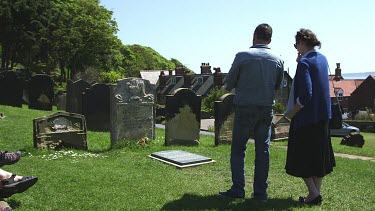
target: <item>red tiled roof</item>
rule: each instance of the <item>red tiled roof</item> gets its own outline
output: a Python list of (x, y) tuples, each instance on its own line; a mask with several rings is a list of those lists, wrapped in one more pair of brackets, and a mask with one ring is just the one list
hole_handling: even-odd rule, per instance
[(332, 80), (334, 76), (330, 75), (329, 77), (330, 83), (330, 97), (335, 97), (334, 90), (335, 89), (342, 89), (343, 91), (343, 96), (346, 97), (350, 96), (350, 94), (365, 80), (363, 79), (342, 79), (338, 81)]

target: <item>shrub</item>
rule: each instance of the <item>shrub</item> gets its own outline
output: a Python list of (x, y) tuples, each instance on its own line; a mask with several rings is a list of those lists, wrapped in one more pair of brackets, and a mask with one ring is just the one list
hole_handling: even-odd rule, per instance
[(214, 87), (211, 91), (207, 97), (203, 98), (202, 103), (202, 109), (203, 111), (212, 112), (214, 111), (214, 102), (220, 99), (220, 97), (229, 92), (220, 87)]

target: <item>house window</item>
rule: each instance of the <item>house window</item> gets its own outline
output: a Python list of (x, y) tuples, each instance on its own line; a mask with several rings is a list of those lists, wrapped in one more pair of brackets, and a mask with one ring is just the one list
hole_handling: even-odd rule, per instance
[(337, 94), (338, 100), (341, 101), (343, 100), (343, 94), (344, 93), (340, 92), (338, 93)]
[(203, 77), (198, 77), (197, 80), (198, 84), (203, 84)]

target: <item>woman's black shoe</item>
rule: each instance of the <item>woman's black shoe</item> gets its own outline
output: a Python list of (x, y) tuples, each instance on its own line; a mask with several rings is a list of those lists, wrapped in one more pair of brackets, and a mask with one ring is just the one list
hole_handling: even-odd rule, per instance
[[(318, 195), (316, 198), (308, 202), (304, 201), (305, 204), (310, 205), (317, 205), (321, 204), (322, 200), (323, 200), (321, 195)], [(301, 197), (300, 198), (301, 200)]]

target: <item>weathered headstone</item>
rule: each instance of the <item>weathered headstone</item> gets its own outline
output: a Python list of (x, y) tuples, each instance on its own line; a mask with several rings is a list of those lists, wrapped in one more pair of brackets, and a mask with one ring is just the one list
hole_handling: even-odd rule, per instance
[(272, 128), (271, 133), (271, 139), (275, 141), (280, 140), (282, 140), (288, 138), (289, 134), (290, 122), (291, 124), (290, 120), (283, 115), (281, 114), (275, 114), (273, 117), (271, 127)]
[(179, 88), (174, 91), (172, 95), (166, 95), (166, 103), (165, 107), (166, 111), (165, 139), (165, 145), (195, 145), (199, 144), (200, 122), (201, 100), (200, 96), (195, 94), (192, 90), (185, 88)]
[(85, 90), (82, 95), (82, 112), (85, 116), (87, 128), (88, 130), (97, 131), (110, 131), (110, 86), (107, 84), (94, 84), (92, 87)]
[(19, 77), (17, 73), (13, 71), (0, 71), (0, 104), (2, 105), (6, 105), (16, 107), (22, 107), (22, 99), (24, 84), (24, 80)]
[(137, 78), (128, 78), (118, 81), (118, 83), (111, 86), (110, 103), (111, 139), (111, 144), (113, 145), (122, 140), (138, 140), (146, 138), (151, 139), (155, 139), (155, 115), (154, 92), (148, 80)]
[(206, 157), (192, 153), (180, 150), (169, 150), (165, 151), (155, 152), (148, 157), (159, 160), (166, 163), (176, 166), (180, 168), (193, 166), (210, 163), (214, 162), (215, 161), (210, 158)]
[(233, 100), (235, 95), (231, 93), (227, 93), (229, 94), (224, 94), (219, 100), (214, 102), (215, 125), (215, 145), (217, 145), (221, 143), (230, 144), (232, 141), (232, 133), (234, 117), (234, 109)]
[(82, 114), (82, 95), (83, 93), (86, 89), (91, 87), (90, 83), (81, 79), (80, 80), (73, 82), (72, 80), (68, 80), (67, 85), (67, 92), (66, 107), (66, 111), (69, 112), (75, 113)]
[(58, 94), (56, 101), (57, 110), (67, 111), (66, 110), (66, 93), (64, 93), (59, 95)]
[(87, 149), (87, 135), (86, 124), (85, 119), (83, 115), (64, 112), (58, 112), (51, 115), (46, 116), (38, 118), (33, 120), (34, 147), (39, 148), (55, 149), (63, 147), (73, 148), (80, 149)]
[(53, 90), (54, 84), (52, 79), (49, 75), (41, 74), (37, 74), (32, 77), (29, 81), (29, 109), (46, 110), (52, 110), (52, 103), (54, 99), (54, 88)]

